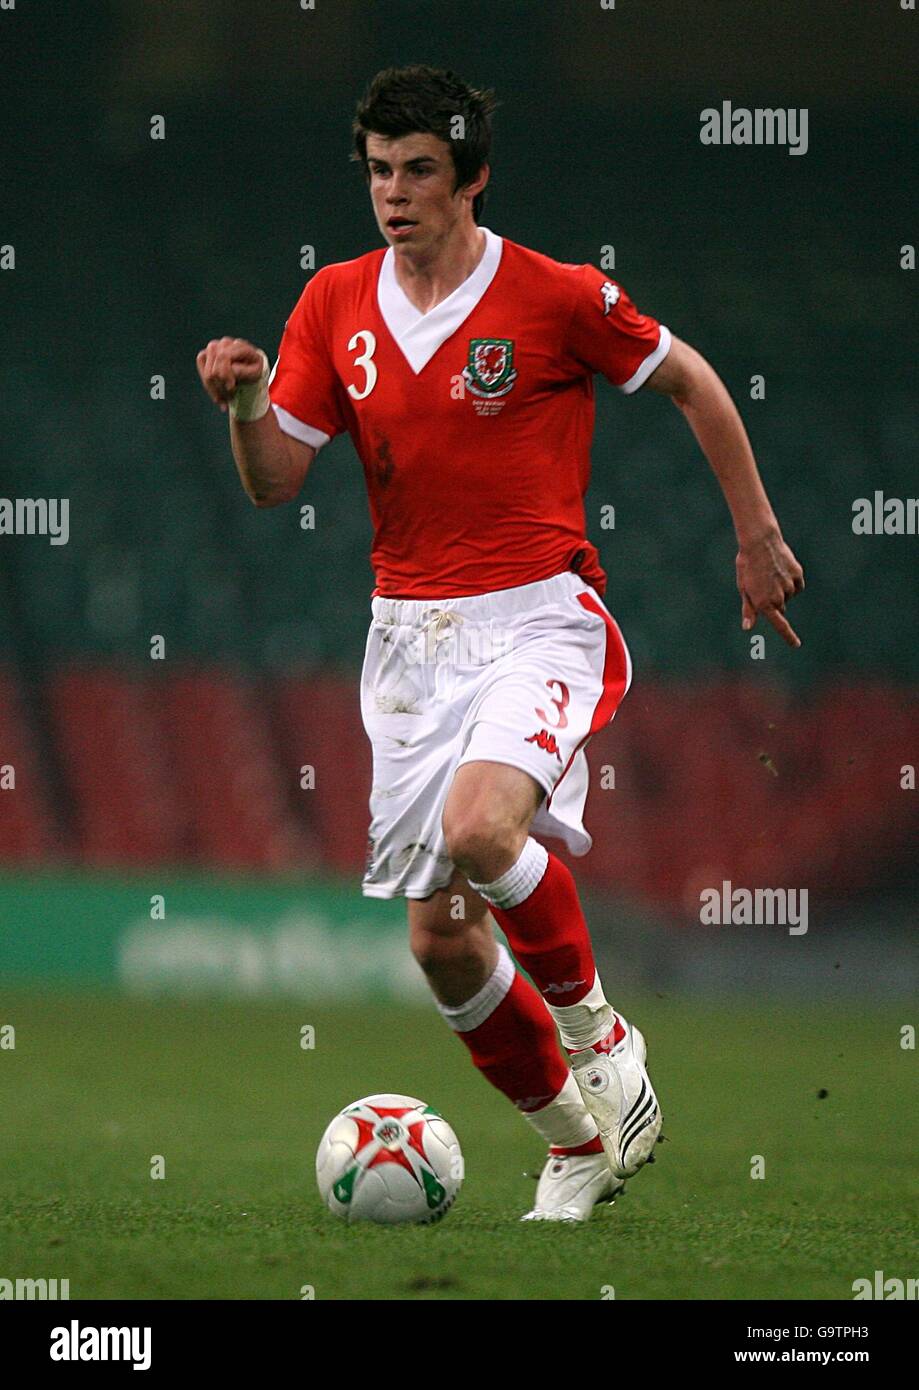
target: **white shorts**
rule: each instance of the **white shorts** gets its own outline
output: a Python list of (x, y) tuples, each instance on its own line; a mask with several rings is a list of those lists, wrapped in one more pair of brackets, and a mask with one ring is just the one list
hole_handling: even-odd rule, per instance
[(506, 764), (527, 771), (546, 792), (531, 827), (534, 832), (561, 838), (576, 857), (587, 853), (592, 842), (582, 820), (590, 775), (584, 748), (592, 734), (610, 722), (631, 681), (631, 660), (618, 626), (595, 591), (570, 571), (546, 580), (486, 594), (441, 600), (372, 598), (372, 615), (361, 679), (362, 719), (373, 748), (370, 839), (362, 890), (367, 897), (424, 899), (449, 883), (454, 871), (441, 826), (445, 801), (458, 765), (481, 760)]

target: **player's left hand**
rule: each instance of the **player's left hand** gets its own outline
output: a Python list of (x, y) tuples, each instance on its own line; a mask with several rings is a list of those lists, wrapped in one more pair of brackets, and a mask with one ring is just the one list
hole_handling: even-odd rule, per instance
[(803, 570), (791, 550), (777, 531), (754, 542), (741, 546), (736, 559), (737, 586), (742, 598), (742, 627), (746, 632), (753, 628), (758, 614), (762, 614), (791, 647), (800, 647), (801, 641), (785, 617), (786, 601), (805, 588)]

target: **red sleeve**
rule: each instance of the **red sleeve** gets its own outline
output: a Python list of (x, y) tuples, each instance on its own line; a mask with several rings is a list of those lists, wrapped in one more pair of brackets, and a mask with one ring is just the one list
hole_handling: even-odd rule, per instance
[(340, 407), (340, 386), (327, 349), (327, 334), (322, 330), (325, 319), (323, 286), (320, 272), (309, 281), (286, 323), (277, 359), (269, 380), (269, 395), (282, 430), (317, 449), (347, 429)]
[(652, 317), (640, 313), (622, 287), (590, 264), (576, 267), (575, 303), (566, 345), (569, 356), (591, 372), (598, 372), (627, 394), (636, 391), (666, 356), (672, 343), (669, 330)]

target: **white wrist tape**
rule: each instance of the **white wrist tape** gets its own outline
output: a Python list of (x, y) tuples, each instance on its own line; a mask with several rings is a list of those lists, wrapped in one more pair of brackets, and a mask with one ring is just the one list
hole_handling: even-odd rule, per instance
[(270, 365), (266, 354), (261, 350), (263, 367), (261, 375), (257, 381), (238, 385), (229, 402), (229, 413), (239, 421), (248, 422), (260, 419), (267, 413), (270, 403), (268, 384)]

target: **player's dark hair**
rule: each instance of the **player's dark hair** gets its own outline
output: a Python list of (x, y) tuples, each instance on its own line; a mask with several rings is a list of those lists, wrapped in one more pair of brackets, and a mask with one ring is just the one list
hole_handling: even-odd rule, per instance
[[(361, 163), (369, 183), (370, 174), (366, 153), (367, 137), (370, 133), (396, 139), (417, 132), (433, 134), (450, 146), (456, 177), (455, 192), (471, 183), (488, 160), (491, 144), (491, 117), (497, 105), (493, 91), (471, 88), (452, 72), (422, 64), (382, 70), (372, 80), (358, 103), (352, 127), (354, 149), (351, 158)], [(473, 216), (477, 223), (486, 202), (484, 189), (473, 200)], [(463, 138), (456, 137), (456, 116), (462, 117)]]

